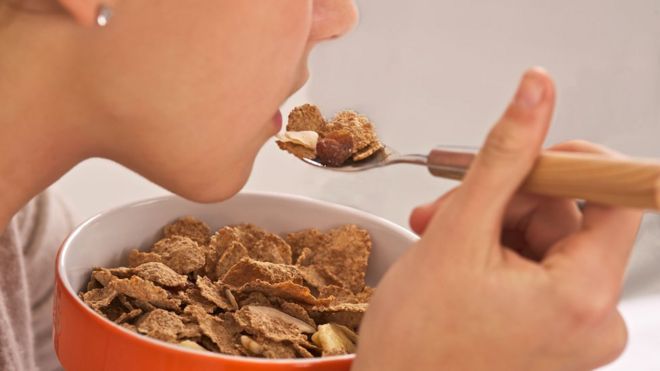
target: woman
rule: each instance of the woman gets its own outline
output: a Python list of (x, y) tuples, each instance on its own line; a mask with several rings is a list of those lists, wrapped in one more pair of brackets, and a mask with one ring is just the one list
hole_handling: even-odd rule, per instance
[[(47, 197), (32, 199), (79, 162), (90, 157), (108, 157), (185, 198), (203, 202), (218, 201), (234, 195), (244, 185), (259, 148), (282, 126), (278, 106), (307, 80), (307, 55), (317, 43), (344, 35), (356, 22), (355, 4), (346, 0), (211, 1), (97, 0), (0, 0), (0, 175), (0, 254), (2, 264), (0, 294), (0, 370), (55, 368), (49, 349), (44, 295), (51, 287), (51, 278), (52, 252), (36, 249), (39, 240), (60, 216)], [(554, 89), (548, 76), (541, 70), (530, 70), (524, 77), (514, 100), (488, 137), (474, 167), (460, 187), (433, 204), (416, 209), (411, 218), (412, 226), (424, 236), (385, 276), (362, 327), (355, 370), (404, 369), (582, 369), (604, 364), (619, 354), (625, 341), (625, 327), (615, 307), (624, 269), (640, 217), (637, 211), (590, 205), (581, 214), (572, 201), (516, 195), (517, 188), (535, 159), (548, 127), (554, 101)], [(559, 149), (604, 152), (597, 146), (576, 142), (562, 145)]]

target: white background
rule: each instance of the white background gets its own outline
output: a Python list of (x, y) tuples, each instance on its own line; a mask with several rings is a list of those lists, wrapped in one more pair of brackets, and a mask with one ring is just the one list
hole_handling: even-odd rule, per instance
[[(312, 56), (312, 78), (309, 84), (282, 109), (285, 116), (292, 105), (310, 100), (321, 105), (326, 116), (344, 108), (353, 108), (370, 116), (375, 122), (383, 141), (403, 152), (425, 152), (435, 145), (478, 145), (511, 96), (521, 73), (529, 66), (542, 65), (555, 77), (558, 90), (556, 118), (548, 138), (548, 144), (574, 138), (596, 141), (634, 155), (660, 157), (660, 19), (660, 0), (582, 0), (578, 1), (466, 0), (417, 0), (403, 1), (359, 0), (362, 18), (357, 30), (343, 40), (322, 45)], [(342, 203), (369, 211), (405, 225), (409, 211), (416, 204), (433, 199), (454, 184), (448, 181), (432, 178), (422, 168), (396, 167), (358, 175), (337, 174), (309, 168), (268, 144), (259, 155), (253, 175), (245, 189), (290, 192)], [(622, 306), (631, 326), (631, 345), (626, 355), (611, 369), (660, 369), (660, 359), (653, 352), (660, 344), (660, 300), (642, 297), (660, 290), (660, 236), (657, 218), (648, 217), (646, 221), (644, 244), (637, 249), (627, 290), (639, 297)], [(165, 193), (165, 191), (115, 164), (96, 159), (82, 163), (54, 186), (71, 204), (79, 220), (105, 209), (131, 201)]]

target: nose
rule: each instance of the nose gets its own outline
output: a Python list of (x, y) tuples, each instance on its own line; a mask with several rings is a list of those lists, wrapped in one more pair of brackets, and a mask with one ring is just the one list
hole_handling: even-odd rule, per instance
[(313, 19), (312, 28), (310, 34), (310, 41), (318, 42), (339, 37), (347, 33), (354, 27), (358, 20), (358, 12), (355, 4), (353, 0), (314, 0), (313, 5)]

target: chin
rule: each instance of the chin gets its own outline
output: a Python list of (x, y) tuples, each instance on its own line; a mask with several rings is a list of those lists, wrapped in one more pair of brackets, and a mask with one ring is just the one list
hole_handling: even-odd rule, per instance
[(198, 179), (204, 179), (204, 182), (195, 182), (195, 184), (181, 184), (179, 188), (171, 191), (191, 201), (202, 203), (211, 203), (223, 201), (237, 194), (244, 186), (248, 180), (252, 167), (251, 162), (249, 165), (241, 166), (235, 166), (229, 171), (224, 171), (220, 170), (215, 172), (215, 176), (209, 176), (209, 174), (202, 174)]

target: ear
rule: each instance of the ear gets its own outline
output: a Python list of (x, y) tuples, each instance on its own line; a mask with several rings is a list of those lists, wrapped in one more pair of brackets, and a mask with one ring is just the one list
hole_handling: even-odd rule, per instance
[(97, 17), (101, 6), (104, 5), (111, 7), (113, 6), (115, 1), (111, 0), (57, 0), (64, 9), (81, 25), (87, 27), (92, 27), (96, 25)]

